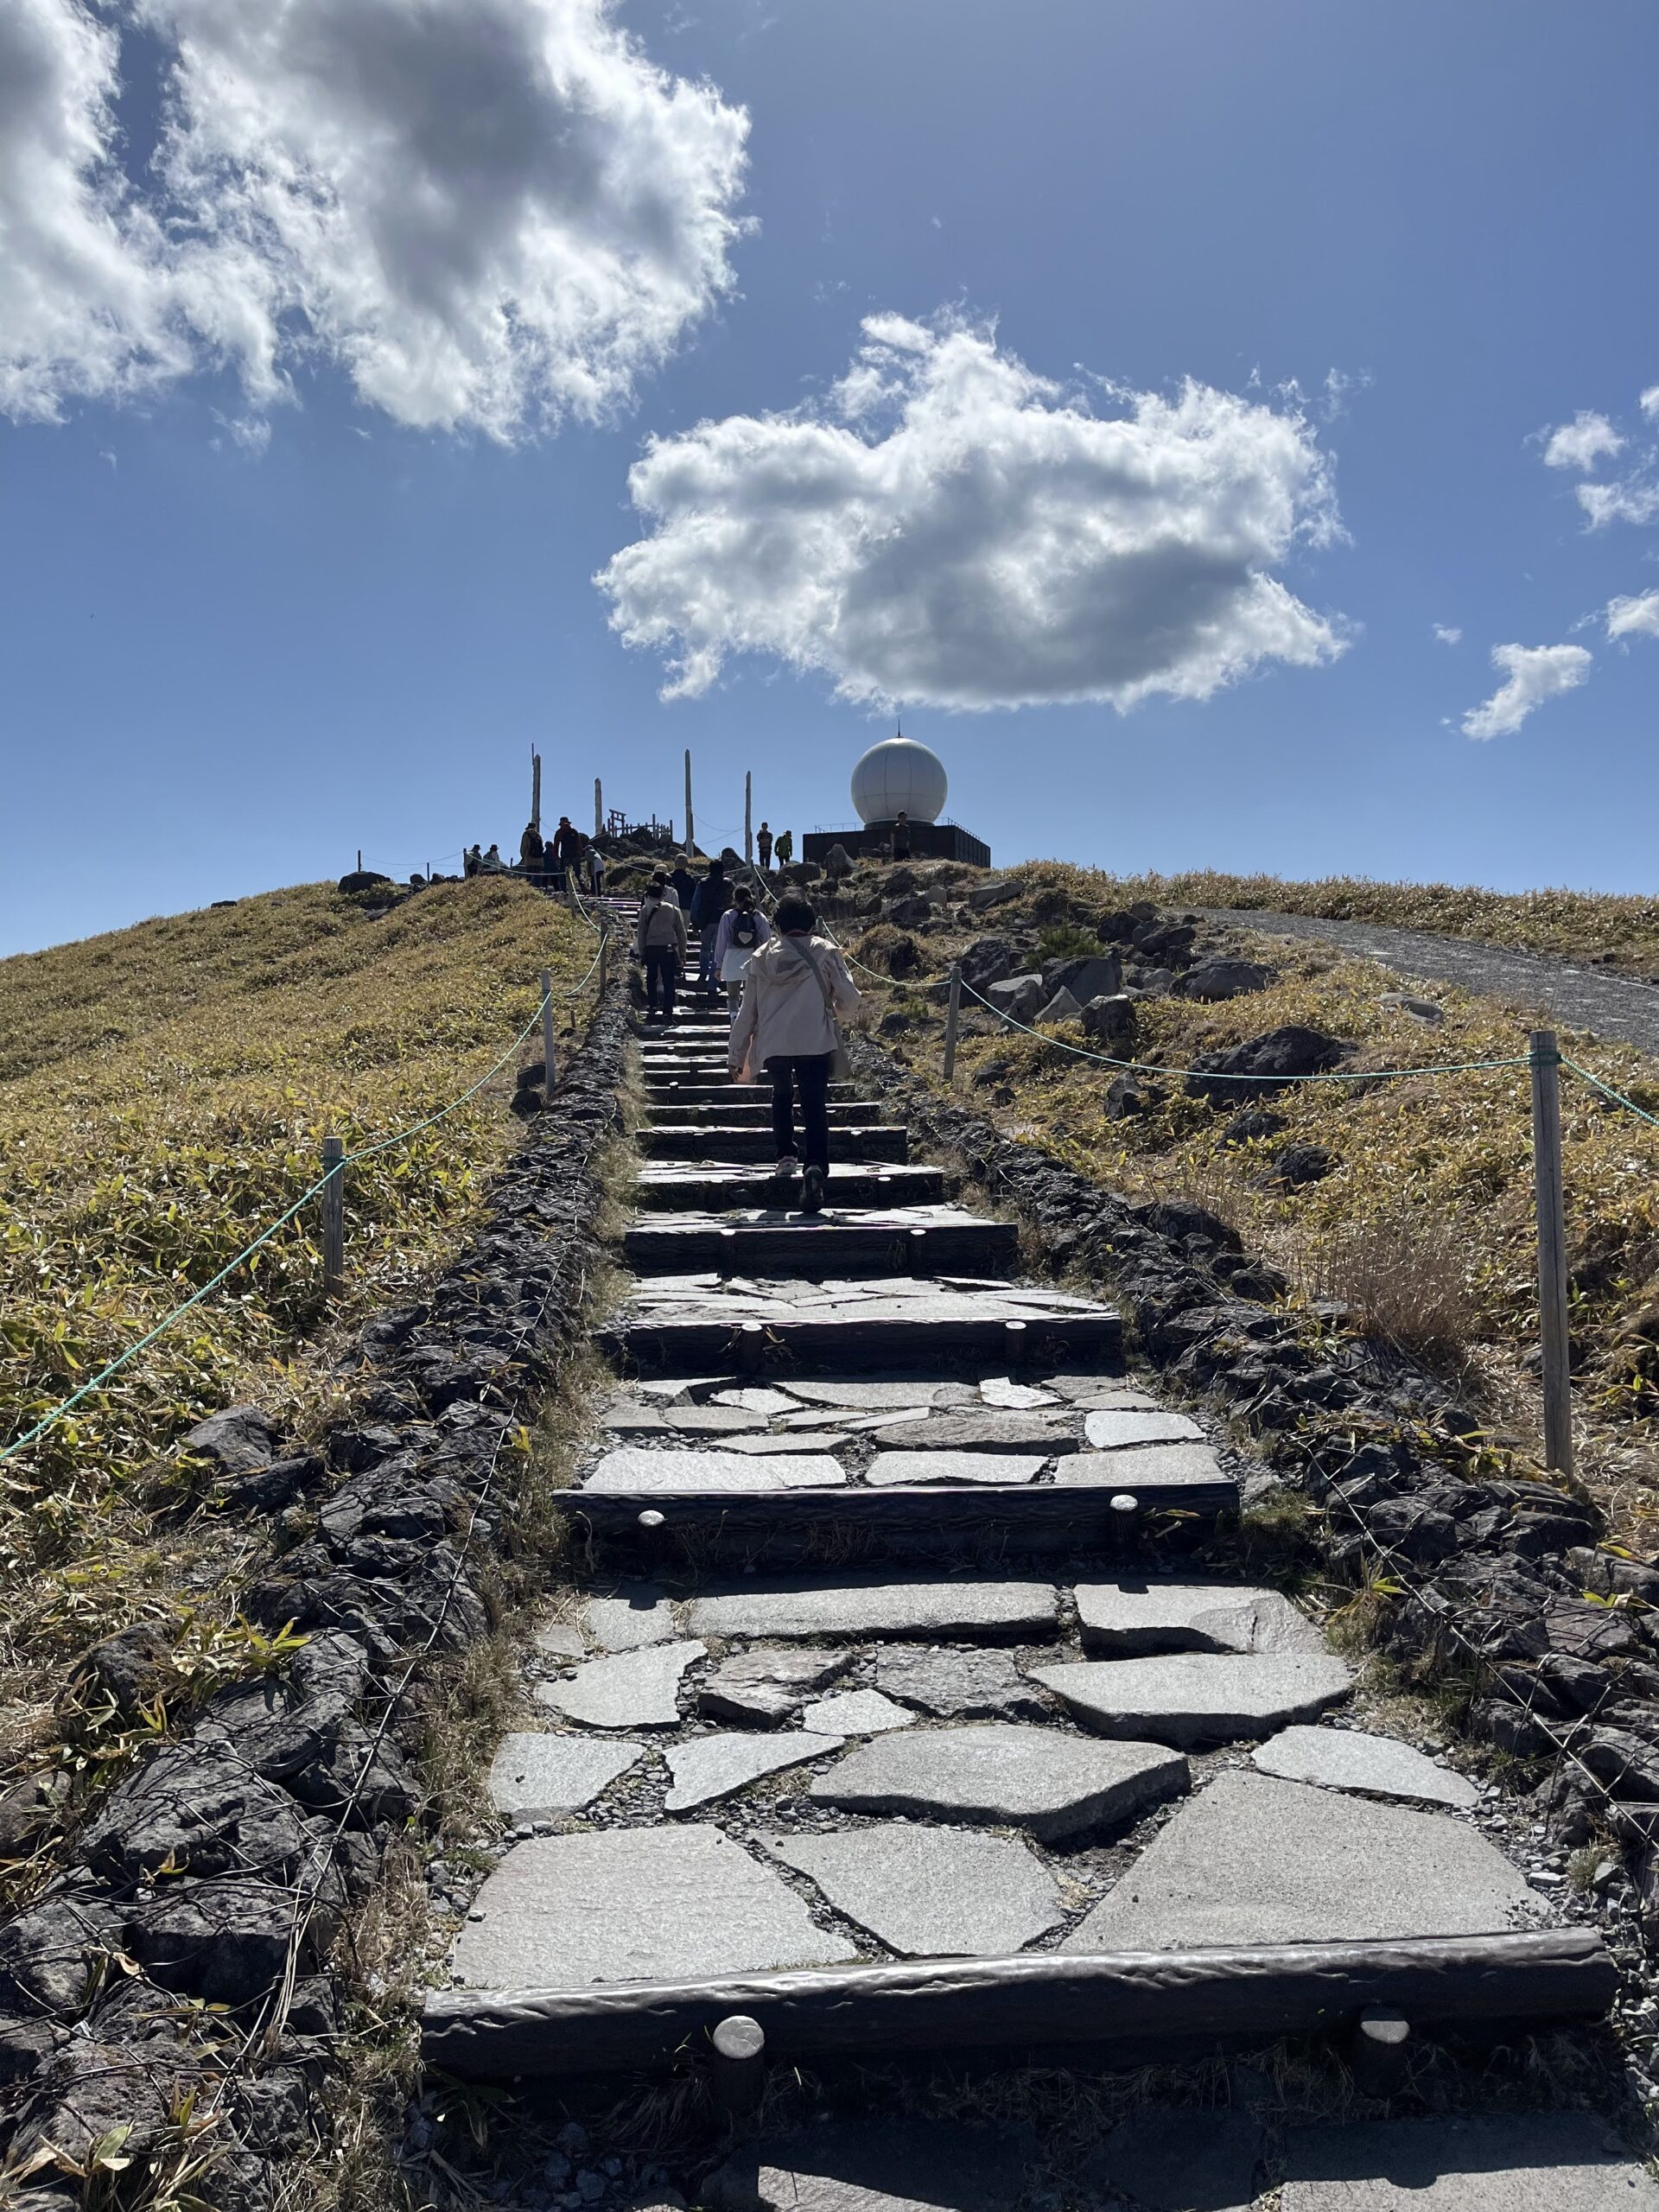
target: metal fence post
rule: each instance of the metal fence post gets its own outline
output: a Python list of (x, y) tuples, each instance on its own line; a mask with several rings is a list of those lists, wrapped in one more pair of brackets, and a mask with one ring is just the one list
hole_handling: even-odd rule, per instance
[(1541, 1349), (1546, 1465), (1570, 1475), (1573, 1469), (1567, 1259), (1559, 1084), (1560, 1058), (1556, 1033), (1540, 1029), (1531, 1033), (1530, 1051), (1541, 1343)]
[(544, 1104), (550, 1104), (556, 1077), (555, 1032), (555, 1017), (551, 972), (543, 969), (539, 978), (542, 998), (542, 1023), (543, 1050), (543, 1093)]
[(947, 1083), (953, 1083), (958, 1034), (962, 986), (960, 962), (953, 962), (950, 968), (948, 1006), (944, 1052), (944, 1077)]
[(599, 927), (600, 932), (598, 982), (599, 997), (602, 998), (607, 987), (609, 963), (609, 938), (608, 918), (601, 912)]
[(325, 1135), (322, 1143), (322, 1160), (325, 1179), (321, 1191), (321, 1236), (325, 1299), (334, 1300), (343, 1296), (345, 1288), (344, 1224), (344, 1144), (337, 1135)]

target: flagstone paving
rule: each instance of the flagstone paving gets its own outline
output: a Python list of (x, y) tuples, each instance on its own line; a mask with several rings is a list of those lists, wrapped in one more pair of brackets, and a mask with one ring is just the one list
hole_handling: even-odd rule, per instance
[[(496, 1996), (685, 1983), (855, 1962), (1142, 1952), (1505, 1931), (1543, 1925), (1554, 1909), (1476, 1826), (1474, 1787), (1410, 1745), (1326, 1717), (1352, 1696), (1354, 1675), (1298, 1605), (1141, 1534), (1160, 1497), (1235, 1503), (1234, 1462), (1193, 1417), (1123, 1380), (1116, 1316), (1100, 1300), (1016, 1280), (1008, 1238), (1001, 1268), (922, 1257), (928, 1239), (991, 1227), (950, 1200), (941, 1171), (908, 1161), (906, 1130), (843, 1093), (828, 1216), (811, 1222), (766, 1178), (770, 1138), (756, 1096), (727, 1085), (718, 1027), (693, 1024), (652, 1040), (633, 1255), (650, 1268), (601, 1339), (618, 1381), (568, 1494), (574, 1529), (592, 1501), (581, 1609), (537, 1639), (544, 1733), (520, 1727), (502, 1742), (489, 1788), (512, 1835), (454, 1945), (455, 1984)], [(1033, 2141), (1019, 2129), (823, 2126), (731, 2154), (696, 2201), (802, 2212), (1004, 2211), (1018, 2204)], [(1153, 2110), (1110, 2133), (1087, 2177), (1090, 2204), (1223, 2212), (1274, 2183), (1253, 2121)], [(1395, 2212), (1381, 2149), (1356, 2183), (1335, 2130), (1292, 2157), (1282, 2212)], [(1410, 2180), (1413, 2212), (1531, 2212), (1532, 2196), (1445, 2194)], [(1649, 2201), (1637, 2170), (1592, 2158), (1560, 2165), (1592, 2193), (1616, 2171), (1632, 2212)], [(868, 1265), (843, 1267), (844, 1232), (880, 1243)], [(811, 1536), (804, 1551), (770, 1555), (772, 1524)], [(716, 1265), (669, 1264), (701, 1238), (721, 1246)], [(1061, 1541), (1035, 1548), (1042, 1515)]]

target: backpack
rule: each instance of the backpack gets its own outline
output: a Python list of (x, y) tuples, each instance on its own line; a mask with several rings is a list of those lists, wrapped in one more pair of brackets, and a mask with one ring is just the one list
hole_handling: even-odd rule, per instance
[(743, 949), (752, 949), (758, 942), (758, 931), (755, 917), (752, 914), (740, 914), (734, 918), (731, 934), (733, 945)]

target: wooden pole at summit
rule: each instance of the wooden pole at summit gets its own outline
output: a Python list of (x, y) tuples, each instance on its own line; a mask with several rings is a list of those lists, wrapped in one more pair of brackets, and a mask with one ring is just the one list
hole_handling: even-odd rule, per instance
[(599, 838), (602, 834), (602, 795), (601, 779), (594, 778), (594, 838)]
[(539, 836), (541, 827), (542, 762), (540, 753), (532, 747), (531, 753), (532, 778), (531, 823)]
[(694, 849), (695, 842), (692, 799), (691, 751), (688, 747), (684, 753), (684, 796), (686, 827), (685, 840), (688, 855)]

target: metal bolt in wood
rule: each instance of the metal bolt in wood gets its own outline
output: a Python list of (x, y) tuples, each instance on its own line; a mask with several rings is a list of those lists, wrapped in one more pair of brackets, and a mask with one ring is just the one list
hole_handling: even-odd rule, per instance
[(720, 2021), (712, 2032), (711, 2084), (716, 2106), (728, 2116), (742, 2116), (753, 2112), (760, 2102), (765, 2087), (765, 2034), (758, 2021), (747, 2015), (731, 2015)]
[(1403, 2013), (1388, 2007), (1369, 2007), (1361, 2012), (1355, 2027), (1351, 2056), (1356, 2086), (1365, 2095), (1382, 2098), (1393, 2096), (1404, 2086), (1409, 2069), (1411, 2025)]

